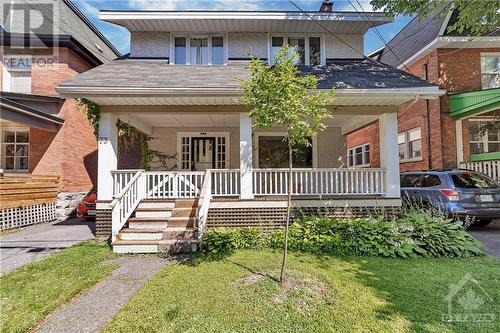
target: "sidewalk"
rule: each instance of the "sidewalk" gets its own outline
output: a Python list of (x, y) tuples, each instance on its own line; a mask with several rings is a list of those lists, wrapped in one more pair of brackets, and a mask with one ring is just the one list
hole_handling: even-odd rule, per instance
[(52, 222), (39, 224), (23, 228), (16, 232), (4, 236), (0, 236), (0, 273), (7, 273), (27, 264), (38, 261), (61, 249), (63, 249), (82, 241), (94, 238), (95, 223), (74, 218), (61, 222)]

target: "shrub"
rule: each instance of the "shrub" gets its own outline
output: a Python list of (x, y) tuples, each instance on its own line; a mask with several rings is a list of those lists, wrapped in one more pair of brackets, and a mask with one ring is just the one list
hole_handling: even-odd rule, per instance
[[(352, 254), (362, 256), (404, 257), (430, 256), (435, 257), (443, 256), (466, 257), (483, 254), (480, 243), (466, 233), (462, 224), (447, 218), (442, 214), (435, 215), (429, 212), (415, 211), (406, 211), (399, 219), (388, 221), (382, 217), (376, 218), (359, 218), (350, 220), (324, 217), (312, 217), (297, 219), (290, 228), (289, 239), (289, 249), (319, 254)], [(202, 248), (205, 253), (211, 256), (218, 256), (230, 254), (234, 249), (255, 248), (266, 248), (281, 249), (283, 245), (283, 230), (268, 232), (253, 228), (240, 228), (226, 229), (220, 228), (206, 230), (202, 244)]]

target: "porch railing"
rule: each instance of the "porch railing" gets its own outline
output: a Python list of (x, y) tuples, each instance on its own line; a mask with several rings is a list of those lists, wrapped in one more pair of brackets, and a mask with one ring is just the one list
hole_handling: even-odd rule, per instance
[[(384, 188), (386, 173), (385, 169), (356, 169), (338, 168), (336, 169), (292, 169), (292, 195), (297, 196), (301, 195), (305, 196), (326, 195), (382, 195), (386, 193)], [(286, 195), (288, 191), (288, 169), (253, 169), (253, 189), (254, 195), (260, 196), (273, 195)]]
[(146, 198), (152, 199), (161, 198), (193, 198), (199, 196), (205, 175), (205, 171), (150, 171), (145, 172), (146, 184)]
[(240, 171), (237, 169), (215, 169), (211, 171), (211, 187), (213, 196), (238, 196), (240, 193)]
[(470, 162), (466, 162), (462, 163), (460, 167), (466, 169), (472, 170), (483, 173), (487, 175), (497, 181), (500, 181), (500, 160), (494, 160), (490, 161)]
[(203, 184), (201, 189), (199, 201), (198, 220), (198, 239), (200, 240), (202, 239), (208, 214), (210, 203), (212, 196), (211, 186), (212, 182), (212, 178), (211, 171), (207, 170), (204, 177)]
[(134, 176), (136, 174), (137, 170), (113, 170), (115, 171), (111, 171), (114, 186), (113, 189), (113, 195), (118, 195), (122, 190), (130, 181)]

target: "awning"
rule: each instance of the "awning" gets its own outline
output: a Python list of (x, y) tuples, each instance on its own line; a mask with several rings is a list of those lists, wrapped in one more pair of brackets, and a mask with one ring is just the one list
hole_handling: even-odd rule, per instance
[(450, 115), (456, 119), (460, 119), (485, 113), (500, 109), (500, 87), (492, 89), (477, 91), (454, 94), (449, 94), (450, 104)]

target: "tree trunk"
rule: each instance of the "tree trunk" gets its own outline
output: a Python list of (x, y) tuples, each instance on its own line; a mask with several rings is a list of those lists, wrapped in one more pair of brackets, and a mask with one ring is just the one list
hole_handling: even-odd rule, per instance
[(290, 221), (291, 205), (291, 198), (293, 186), (292, 185), (292, 156), (293, 158), (292, 150), (292, 146), (289, 139), (288, 141), (289, 159), (288, 182), (287, 209), (285, 229), (284, 249), (283, 254), (282, 264), (280, 278), (280, 283), (283, 284), (285, 276), (286, 263), (287, 259), (288, 241), (289, 225)]

